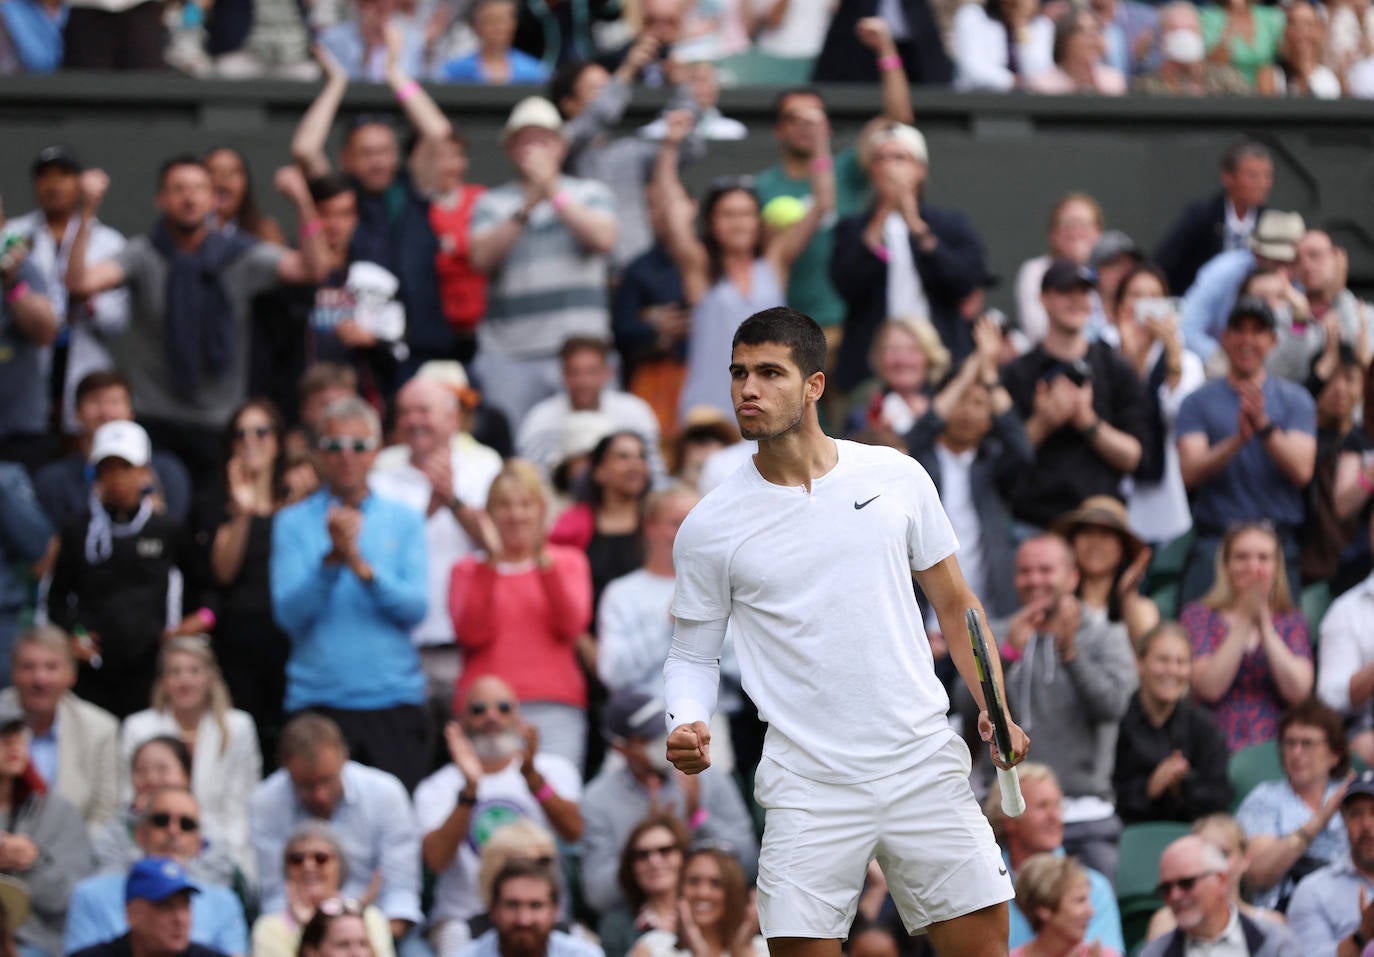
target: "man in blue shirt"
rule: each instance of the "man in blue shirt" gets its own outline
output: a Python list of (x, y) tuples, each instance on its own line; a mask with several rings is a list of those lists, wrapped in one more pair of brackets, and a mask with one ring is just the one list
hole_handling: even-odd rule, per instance
[(282, 511), (274, 522), (270, 574), (274, 616), (291, 641), (284, 709), (289, 713), (310, 709), (327, 715), (341, 727), (354, 759), (392, 773), (411, 791), (427, 772), (424, 676), (409, 631), (426, 616), (427, 574), (423, 516), (409, 507), (370, 494), (367, 478), (380, 444), (380, 423), (373, 408), (359, 398), (347, 398), (328, 406), (321, 425), (317, 459), (323, 487), (310, 497)]
[(1301, 943), (1306, 954), (1340, 957), (1359, 957), (1374, 934), (1374, 772), (1365, 771), (1349, 785), (1341, 806), (1341, 814), (1347, 830), (1350, 853), (1310, 875), (1299, 884), (1290, 901), (1287, 914), (1291, 931)]
[(1206, 383), (1184, 400), (1176, 424), (1181, 475), (1192, 497), (1196, 538), (1188, 556), (1182, 581), (1181, 602), (1197, 600), (1213, 584), (1215, 552), (1228, 527), (1241, 522), (1267, 521), (1272, 523), (1281, 544), (1292, 591), (1298, 594), (1299, 531), (1305, 520), (1304, 490), (1313, 476), (1316, 452), (1316, 407), (1310, 394), (1298, 384), (1266, 375), (1265, 360), (1276, 344), (1276, 317), (1263, 300), (1244, 296), (1230, 313), (1220, 343), (1230, 363), (1227, 378)]
[(126, 880), (121, 878), (127, 916), (127, 933), (79, 951), (81, 957), (226, 957), (221, 952), (201, 945), (193, 940), (191, 930), (194, 920), (193, 896), (202, 890), (192, 882), (180, 864), (169, 858), (148, 858), (135, 864)]

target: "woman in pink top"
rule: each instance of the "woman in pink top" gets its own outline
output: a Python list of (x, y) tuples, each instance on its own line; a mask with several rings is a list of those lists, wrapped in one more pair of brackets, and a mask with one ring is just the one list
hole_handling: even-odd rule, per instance
[(586, 554), (579, 549), (546, 543), (546, 503), (541, 475), (535, 466), (522, 460), (510, 460), (492, 482), (486, 505), (497, 535), (484, 560), (469, 555), (453, 567), (450, 588), (450, 608), (464, 666), (455, 691), (460, 702), (471, 682), (484, 675), (497, 675), (515, 690), (524, 718), (538, 729), (541, 750), (561, 754), (581, 769), (585, 747), (587, 688), (575, 655), (575, 642), (590, 626), (592, 610), (591, 576)]

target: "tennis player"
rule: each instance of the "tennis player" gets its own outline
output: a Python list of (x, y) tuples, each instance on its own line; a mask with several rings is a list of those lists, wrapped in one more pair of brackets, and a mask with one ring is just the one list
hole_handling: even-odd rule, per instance
[[(895, 450), (830, 439), (820, 428), (816, 406), (824, 391), (825, 339), (814, 320), (790, 308), (773, 308), (750, 316), (734, 335), (731, 361), (732, 399), (743, 436), (759, 441), (759, 453), (693, 508), (675, 539), (675, 635), (665, 670), (669, 760), (683, 772), (698, 773), (710, 764), (709, 720), (716, 701), (720, 653), (727, 623), (731, 623), (745, 688), (769, 726), (754, 792), (766, 815), (758, 878), (758, 915), (773, 957), (837, 957), (854, 918), (868, 862), (876, 856), (908, 931), (925, 931), (942, 957), (1006, 957), (1012, 884), (988, 824), (969, 787), (970, 751), (947, 724), (948, 698), (936, 677), (911, 582), (912, 573), (933, 605), (958, 670), (981, 705), (982, 693), (962, 613), (980, 607), (953, 557), (958, 544), (930, 477), (917, 462)], [(1029, 738), (1012, 722), (1013, 764), (1025, 758)], [(978, 724), (984, 741), (993, 735), (985, 707)]]

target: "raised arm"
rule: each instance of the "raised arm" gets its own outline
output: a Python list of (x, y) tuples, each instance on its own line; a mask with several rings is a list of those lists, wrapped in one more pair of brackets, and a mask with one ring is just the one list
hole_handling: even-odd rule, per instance
[(325, 77), (325, 84), (301, 119), (292, 137), (290, 148), (292, 157), (310, 179), (330, 172), (331, 166), (325, 153), (326, 141), (349, 82), (347, 73), (326, 47), (317, 42), (312, 47), (312, 52)]
[(439, 147), (453, 135), (452, 125), (419, 82), (405, 72), (400, 62), (403, 37), (399, 27), (393, 22), (386, 26), (387, 53), (386, 70), (387, 81), (411, 126), (419, 138), (410, 158), (410, 171), (417, 188), (425, 196), (435, 195), (438, 188), (438, 175)]
[(650, 187), (660, 205), (667, 213), (663, 218), (665, 244), (681, 275), (684, 295), (688, 303), (695, 304), (705, 294), (710, 284), (708, 255), (693, 229), (690, 200), (679, 178), (680, 149), (694, 122), (690, 112), (675, 110), (665, 114), (665, 133), (655, 165)]
[(93, 169), (82, 172), (80, 179), (81, 199), (80, 218), (69, 256), (65, 281), (69, 296), (79, 299), (88, 298), (104, 291), (123, 285), (126, 278), (122, 267), (115, 260), (105, 260), (87, 264), (87, 254), (91, 231), (97, 212), (110, 183), (109, 177), (100, 169)]
[(856, 25), (856, 33), (860, 41), (872, 50), (876, 58), (881, 82), (881, 99), (884, 117), (894, 122), (911, 125), (915, 122), (910, 90), (910, 83), (887, 22), (879, 15), (861, 18)]
[(790, 227), (774, 235), (767, 245), (766, 254), (784, 285), (793, 264), (805, 250), (826, 218), (833, 212), (836, 204), (836, 189), (833, 158), (831, 154), (828, 122), (823, 110), (816, 106), (805, 110), (803, 122), (821, 125), (822, 133), (817, 138), (817, 148), (810, 162), (812, 194), (812, 203), (804, 216)]
[(299, 166), (289, 165), (277, 169), (273, 184), (295, 207), (300, 228), (300, 250), (287, 250), (277, 265), (277, 277), (285, 283), (299, 285), (313, 285), (324, 281), (328, 273), (327, 255), (323, 234), (314, 203), (304, 176)]

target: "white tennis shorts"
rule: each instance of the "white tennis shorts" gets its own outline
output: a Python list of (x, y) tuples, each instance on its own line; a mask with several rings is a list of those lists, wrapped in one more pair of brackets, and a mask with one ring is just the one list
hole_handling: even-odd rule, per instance
[(991, 829), (969, 786), (970, 756), (964, 743), (953, 735), (931, 757), (900, 773), (861, 784), (828, 784), (795, 775), (765, 756), (755, 777), (755, 799), (765, 811), (765, 827), (759, 863), (757, 909), (764, 937), (845, 939), (854, 919), (869, 860), (877, 858), (908, 933), (1014, 898), (1013, 887)]

